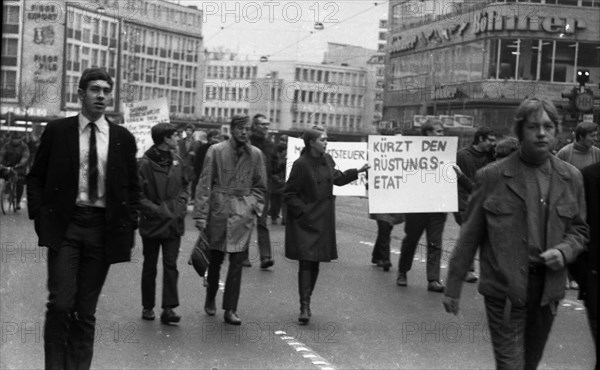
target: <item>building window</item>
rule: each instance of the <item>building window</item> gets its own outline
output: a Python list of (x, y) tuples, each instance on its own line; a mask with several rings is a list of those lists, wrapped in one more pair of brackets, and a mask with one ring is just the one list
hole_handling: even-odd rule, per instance
[(17, 96), (16, 71), (7, 71), (3, 70), (1, 73), (1, 94), (3, 98), (16, 98)]
[(18, 46), (18, 39), (8, 38), (2, 38), (2, 56), (1, 60), (3, 66), (17, 66)]
[(5, 5), (3, 7), (4, 12), (3, 13), (3, 25), (10, 24), (14, 25), (18, 25), (19, 23), (20, 16), (19, 11), (20, 11), (19, 6)]

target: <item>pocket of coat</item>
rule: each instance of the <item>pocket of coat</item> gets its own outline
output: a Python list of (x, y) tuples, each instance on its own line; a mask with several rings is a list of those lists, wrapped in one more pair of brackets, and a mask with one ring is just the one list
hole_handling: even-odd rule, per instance
[(499, 216), (506, 216), (514, 214), (514, 207), (509, 203), (495, 200), (493, 201), (488, 201), (484, 202), (483, 207), (486, 211), (494, 215)]
[(573, 219), (577, 213), (577, 211), (578, 207), (576, 203), (570, 203), (568, 204), (561, 204), (556, 207), (558, 215), (563, 218), (569, 219)]

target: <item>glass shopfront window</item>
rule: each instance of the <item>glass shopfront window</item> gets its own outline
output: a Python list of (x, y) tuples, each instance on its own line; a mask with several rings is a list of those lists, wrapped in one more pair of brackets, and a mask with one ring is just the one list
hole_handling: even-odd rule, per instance
[(571, 41), (556, 41), (555, 55), (554, 59), (553, 82), (574, 82), (575, 62), (576, 43)]
[(600, 69), (599, 65), (600, 53), (600, 45), (588, 43), (579, 43), (572, 41), (558, 41), (531, 39), (503, 39), (490, 41), (490, 53), (488, 78), (528, 80), (570, 83), (575, 82), (575, 71), (579, 68), (590, 69), (592, 76), (598, 76)]

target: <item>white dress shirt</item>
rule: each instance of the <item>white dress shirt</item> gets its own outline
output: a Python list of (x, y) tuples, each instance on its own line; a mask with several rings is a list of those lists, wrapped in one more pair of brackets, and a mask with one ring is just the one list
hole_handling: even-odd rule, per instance
[(105, 194), (106, 192), (106, 178), (108, 150), (109, 134), (109, 125), (104, 115), (99, 118), (98, 120), (94, 121), (97, 127), (96, 136), (96, 143), (98, 163), (98, 199), (94, 204), (89, 200), (88, 193), (88, 172), (89, 142), (91, 129), (88, 125), (90, 120), (81, 114), (78, 117), (79, 124), (78, 128), (79, 136), (79, 169), (78, 192), (76, 203), (83, 206), (93, 206), (105, 208), (106, 204)]

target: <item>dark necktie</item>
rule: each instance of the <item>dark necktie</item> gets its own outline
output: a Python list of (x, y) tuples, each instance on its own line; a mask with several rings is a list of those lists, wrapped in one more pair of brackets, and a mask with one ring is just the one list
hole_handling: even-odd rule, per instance
[(90, 122), (89, 125), (90, 129), (89, 148), (88, 163), (89, 167), (88, 174), (88, 197), (91, 203), (95, 203), (98, 199), (98, 160), (96, 140), (96, 131), (97, 127), (94, 122)]

